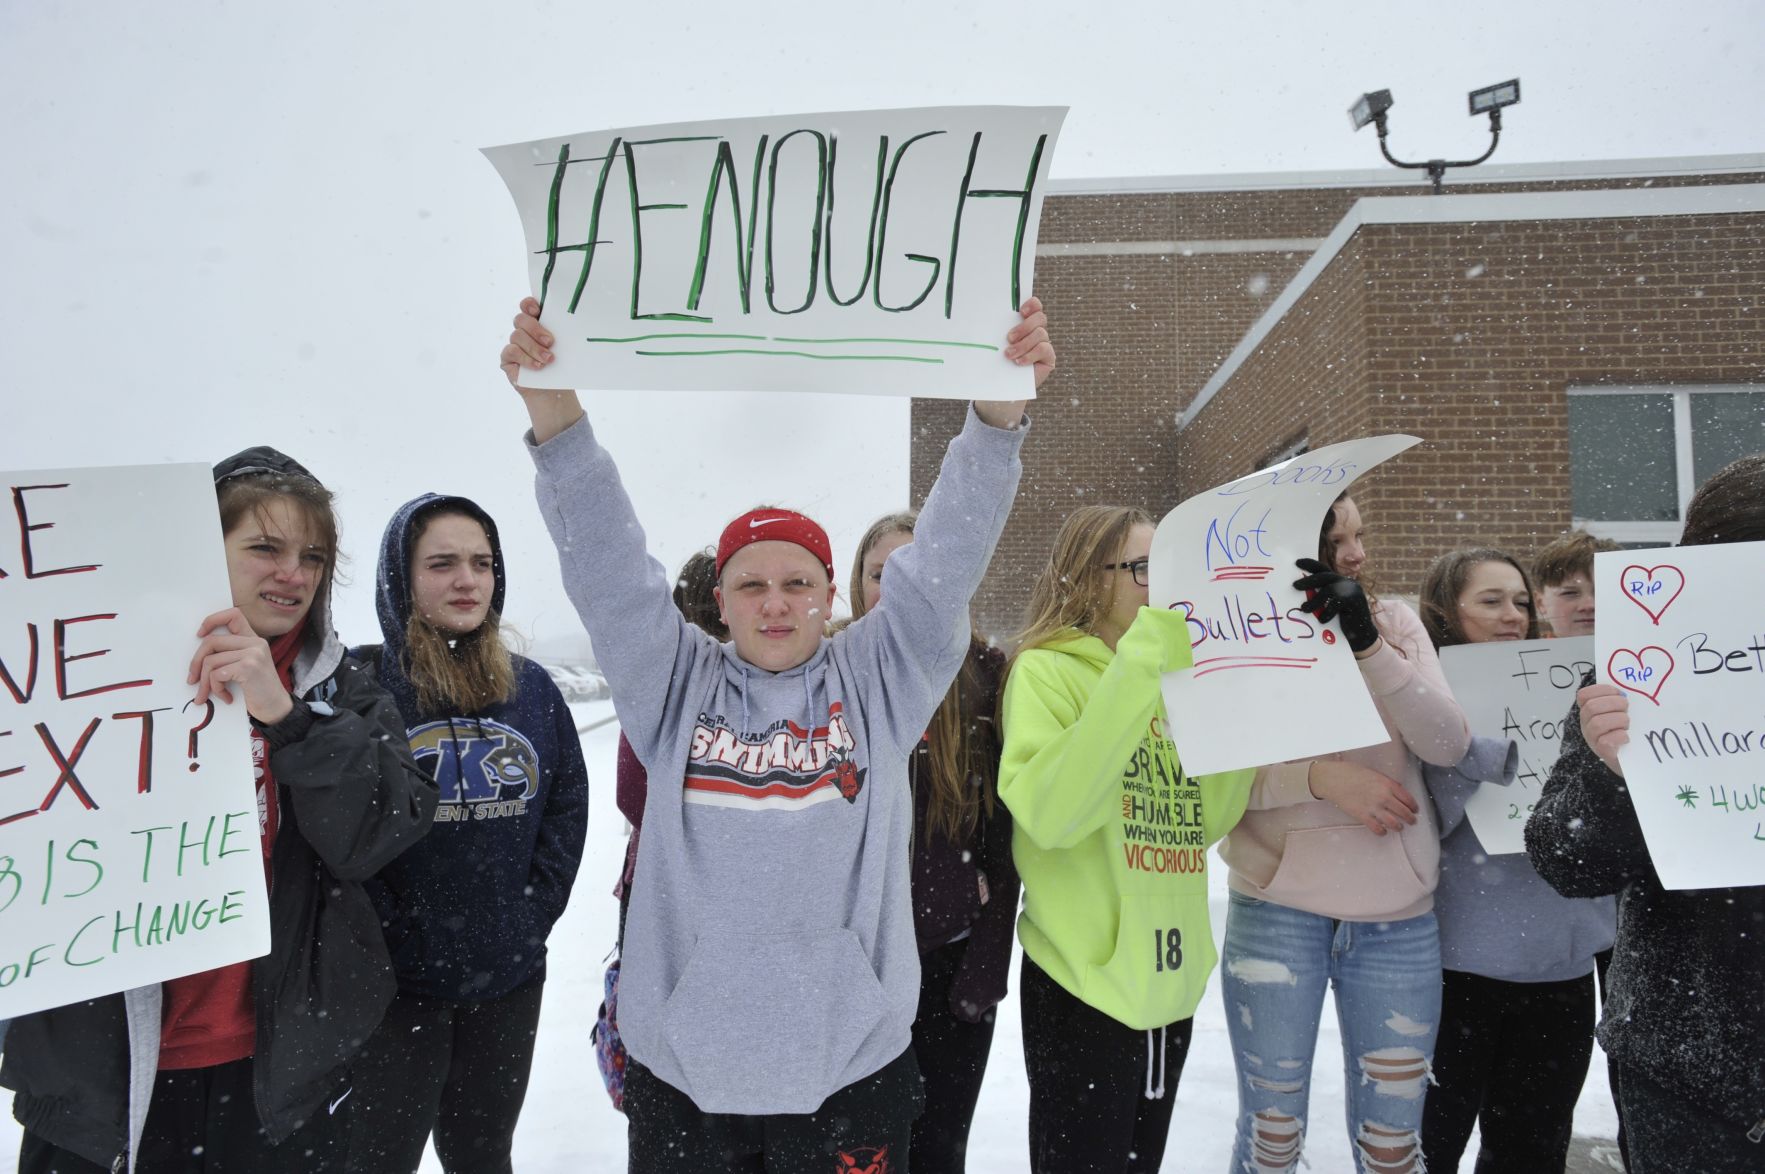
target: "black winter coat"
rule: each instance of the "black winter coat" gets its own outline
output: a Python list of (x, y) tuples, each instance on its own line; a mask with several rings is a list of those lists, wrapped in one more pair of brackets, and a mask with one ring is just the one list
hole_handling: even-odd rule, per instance
[[(347, 1088), (348, 1063), (363, 1040), (375, 1030), (396, 988), (377, 913), (361, 884), (429, 830), (437, 803), (437, 784), (412, 761), (398, 708), (361, 665), (342, 656), (333, 636), (318, 648), (316, 661), (297, 680), (322, 672), (326, 659), (336, 666), (284, 721), (264, 731), (277, 788), (281, 823), (271, 852), (271, 951), (252, 964), (257, 1033), (253, 1067), (256, 1105), (270, 1140), (280, 1142)], [(14, 1115), (27, 1131), (98, 1164), (125, 1170), (129, 1133), (130, 1041), (124, 995), (118, 994), (25, 1016), (10, 1024), (0, 1083), (16, 1091)], [(157, 1022), (145, 1047), (158, 1048)]]
[(1583, 738), (1577, 705), (1562, 730), (1562, 750), (1524, 831), (1528, 857), (1538, 873), (1566, 898), (1619, 894), (1617, 936), (1598, 1036), (1603, 1049), (1621, 1065), (1749, 1129), (1765, 1126), (1765, 887), (1665, 891), (1656, 874), (1624, 779), (1607, 768)]

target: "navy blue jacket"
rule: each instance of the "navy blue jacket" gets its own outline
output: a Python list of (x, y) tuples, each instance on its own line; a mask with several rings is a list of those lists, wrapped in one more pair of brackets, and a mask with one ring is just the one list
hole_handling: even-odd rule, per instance
[(583, 851), (587, 823), (588, 781), (574, 720), (556, 685), (539, 665), (516, 655), (516, 689), (510, 701), (471, 713), (422, 711), (406, 671), (406, 631), (410, 613), (411, 551), (419, 521), (436, 512), (464, 512), (484, 525), (494, 556), (493, 613), (500, 614), (506, 589), (502, 551), (493, 520), (468, 499), (427, 494), (398, 509), (385, 530), (377, 573), (376, 603), (385, 645), (364, 655), (400, 708), (416, 762), (436, 777), (441, 797), (431, 834), (368, 882), (368, 891), (380, 913), (401, 992), (465, 1002), (495, 999), (544, 977), (545, 938), (565, 909)]

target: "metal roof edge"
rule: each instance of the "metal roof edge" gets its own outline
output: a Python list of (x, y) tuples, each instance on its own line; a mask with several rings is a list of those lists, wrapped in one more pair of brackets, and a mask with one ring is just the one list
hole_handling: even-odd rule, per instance
[[(1047, 196), (1163, 194), (1320, 188), (1425, 186), (1428, 180), (1419, 172), (1386, 167), (1372, 169), (1220, 174), (1216, 175), (1052, 178), (1044, 189)], [(1505, 183), (1666, 177), (1765, 172), (1765, 154), (1732, 154), (1724, 155), (1502, 164), (1448, 171), (1448, 188)]]
[(1259, 319), (1253, 324), (1178, 419), (1177, 431), (1187, 427), (1262, 343), (1363, 224), (1450, 223), (1622, 218), (1629, 217), (1703, 215), (1743, 212), (1765, 213), (1765, 184), (1732, 184), (1726, 185), (1557, 192), (1531, 192), (1441, 196), (1361, 197), (1352, 207)]

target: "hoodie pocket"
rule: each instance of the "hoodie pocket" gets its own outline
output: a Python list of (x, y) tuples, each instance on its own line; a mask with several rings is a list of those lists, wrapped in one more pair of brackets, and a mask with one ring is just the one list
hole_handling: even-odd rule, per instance
[(662, 1009), (663, 1033), (679, 1061), (692, 1098), (705, 1112), (752, 1112), (757, 1097), (777, 1106), (772, 1112), (813, 1112), (841, 1083), (840, 1076), (882, 1018), (885, 1005), (879, 981), (854, 932), (841, 928), (781, 934), (744, 934), (712, 931), (699, 936), (682, 977)]
[(1268, 899), (1289, 907), (1337, 918), (1370, 919), (1410, 908), (1430, 895), (1433, 887), (1419, 877), (1406, 852), (1401, 833), (1380, 836), (1358, 825), (1292, 829), (1286, 833), (1281, 863), (1263, 892)]

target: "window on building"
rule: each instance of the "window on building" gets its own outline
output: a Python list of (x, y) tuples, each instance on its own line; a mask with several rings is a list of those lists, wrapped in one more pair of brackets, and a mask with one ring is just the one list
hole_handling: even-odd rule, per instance
[(1700, 483), (1738, 457), (1765, 450), (1765, 385), (1677, 387), (1570, 388), (1568, 404), (1572, 511), (1575, 525), (1595, 535), (1630, 545), (1665, 545), (1678, 541), (1685, 507)]
[(1310, 451), (1309, 434), (1304, 431), (1296, 436), (1291, 437), (1258, 461), (1256, 468), (1260, 470), (1304, 454)]

